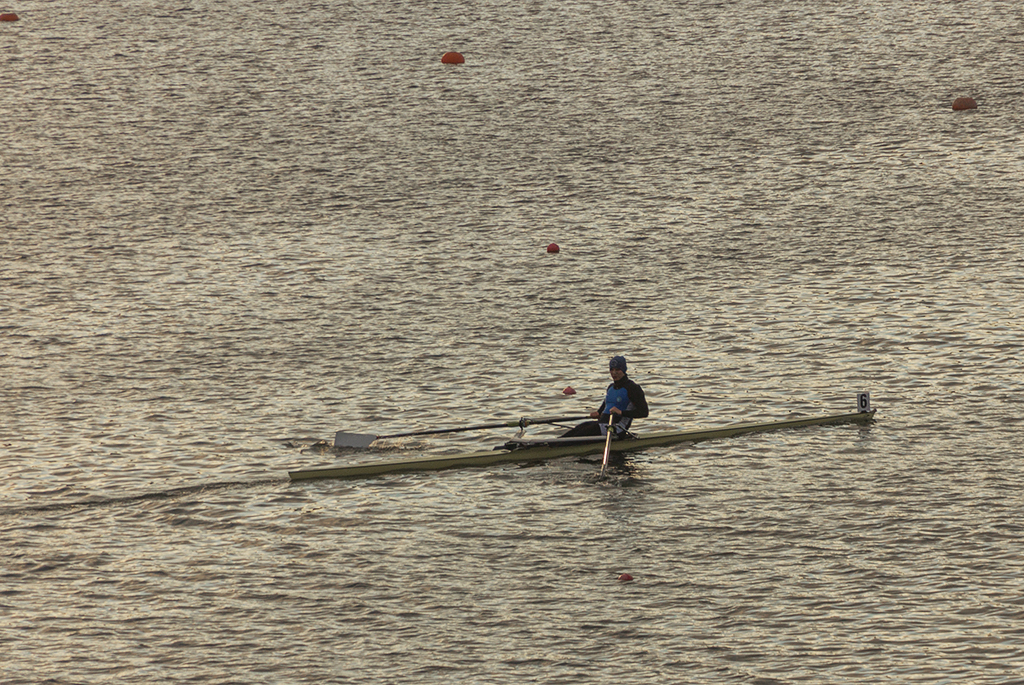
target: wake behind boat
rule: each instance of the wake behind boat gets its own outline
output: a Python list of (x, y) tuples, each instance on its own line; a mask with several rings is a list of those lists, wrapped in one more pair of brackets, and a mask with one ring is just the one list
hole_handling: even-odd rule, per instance
[[(525, 463), (574, 456), (582, 456), (604, 452), (606, 444), (604, 437), (552, 438), (527, 439), (522, 436), (525, 424), (519, 434), (500, 447), (485, 451), (459, 455), (439, 455), (367, 462), (322, 468), (304, 469), (288, 472), (291, 480), (331, 478), (365, 478), (391, 473), (437, 470), (467, 467), (478, 467), (510, 462)], [(654, 432), (642, 435), (632, 435), (610, 442), (612, 453), (623, 453), (659, 446), (732, 437), (744, 434), (802, 427), (852, 423), (867, 424), (873, 422), (875, 411), (871, 409), (867, 393), (858, 394), (858, 411), (845, 413), (793, 418), (773, 421), (740, 423), (720, 427)]]

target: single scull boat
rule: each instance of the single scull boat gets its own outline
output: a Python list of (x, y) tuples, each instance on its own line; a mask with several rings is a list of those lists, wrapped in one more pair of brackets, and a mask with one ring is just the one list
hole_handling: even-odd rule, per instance
[[(368, 462), (325, 468), (304, 469), (288, 472), (291, 480), (334, 478), (364, 478), (390, 473), (437, 470), (464, 467), (476, 467), (511, 462), (521, 463), (548, 460), (562, 457), (579, 456), (604, 452), (605, 437), (582, 437), (577, 438), (528, 439), (516, 438), (506, 443), (502, 448), (461, 455), (440, 455)], [(848, 413), (796, 418), (774, 421), (731, 424), (723, 427), (680, 431), (655, 432), (611, 442), (611, 452), (616, 453), (639, 450), (651, 447), (731, 437), (743, 434), (801, 427), (848, 423), (867, 424), (873, 420), (875, 410)]]

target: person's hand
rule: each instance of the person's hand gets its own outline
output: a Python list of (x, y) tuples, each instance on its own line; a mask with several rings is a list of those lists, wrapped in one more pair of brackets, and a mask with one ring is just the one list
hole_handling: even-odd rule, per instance
[(593, 411), (589, 414), (590, 418), (595, 419), (599, 418), (600, 415), (598, 411)]
[(609, 411), (610, 413), (620, 415), (622, 414), (622, 411), (617, 407), (612, 407)]

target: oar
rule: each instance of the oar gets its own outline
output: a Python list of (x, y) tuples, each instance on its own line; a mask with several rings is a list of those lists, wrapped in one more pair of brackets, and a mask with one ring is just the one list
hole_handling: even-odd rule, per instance
[(512, 427), (524, 428), (529, 425), (537, 424), (556, 423), (566, 421), (576, 421), (590, 418), (586, 416), (572, 416), (568, 417), (556, 417), (532, 419), (526, 417), (513, 421), (452, 428), (434, 429), (386, 435), (347, 433), (340, 430), (335, 434), (334, 447), (367, 447), (376, 440), (415, 436), (429, 435), (478, 430)]
[(606, 469), (609, 461), (610, 452), (610, 448), (613, 432), (613, 425), (614, 415), (609, 411), (609, 417), (607, 431), (606, 443), (603, 456), (600, 478), (604, 478)]

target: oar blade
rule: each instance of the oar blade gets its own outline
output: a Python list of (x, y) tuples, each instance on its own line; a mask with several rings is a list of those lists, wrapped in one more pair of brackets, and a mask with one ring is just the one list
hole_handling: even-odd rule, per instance
[(367, 447), (377, 439), (377, 435), (368, 434), (347, 433), (343, 431), (339, 431), (335, 433), (334, 448), (342, 447), (363, 448)]

